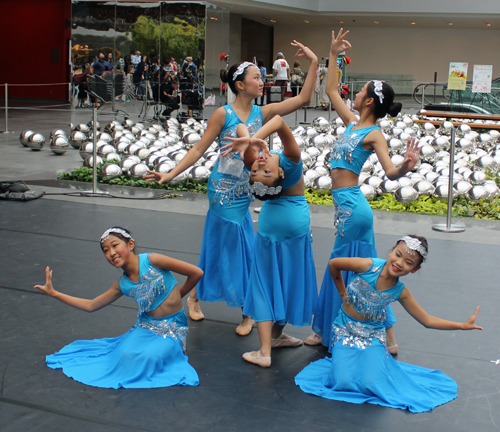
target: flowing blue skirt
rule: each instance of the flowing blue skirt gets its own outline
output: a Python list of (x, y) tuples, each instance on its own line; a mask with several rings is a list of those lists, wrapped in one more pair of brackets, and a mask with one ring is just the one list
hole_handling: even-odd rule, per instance
[(284, 325), (289, 323), (295, 326), (310, 325), (317, 298), (317, 283), (312, 248), (309, 208), (303, 196), (283, 196), (278, 199), (264, 202), (259, 219), (258, 232), (256, 238), (254, 256), (250, 278), (250, 287), (246, 297), (243, 313), (252, 317), (258, 322), (271, 321)]
[[(412, 412), (424, 412), (446, 403), (456, 398), (458, 387), (455, 381), (438, 370), (433, 370), (396, 361), (388, 354), (385, 346), (378, 339), (373, 338), (370, 345), (362, 347), (352, 343), (339, 341), (333, 346), (331, 359), (327, 357), (312, 363), (305, 367), (295, 378), (295, 382), (304, 392), (325, 398), (359, 404), (369, 403), (394, 408), (407, 409)], [(339, 325), (348, 321), (365, 325), (374, 323), (352, 319), (342, 309), (335, 323)], [(385, 326), (380, 322), (380, 327), (383, 331)]]
[[(333, 250), (329, 260), (340, 257), (355, 257), (370, 258), (377, 257), (373, 224), (373, 212), (369, 204), (358, 186), (355, 186), (332, 190), (332, 197), (335, 208), (334, 219), (334, 224), (337, 230), (337, 234)], [(330, 273), (329, 267), (327, 262), (313, 323), (313, 331), (323, 337), (323, 344), (331, 349), (331, 334), (332, 324), (340, 309), (342, 302)], [(389, 328), (395, 325), (396, 319), (390, 306), (386, 310), (386, 316), (385, 327)], [(354, 272), (347, 272), (343, 271), (343, 279), (346, 286), (351, 282), (354, 276)]]
[(173, 315), (157, 319), (144, 314), (140, 316), (135, 326), (121, 337), (75, 341), (54, 354), (46, 357), (47, 366), (54, 369), (62, 369), (65, 375), (87, 385), (105, 388), (153, 388), (177, 385), (195, 386), (199, 385), (199, 379), (195, 370), (188, 362), (188, 357), (184, 354), (183, 343), (187, 334), (187, 319), (183, 309)]
[(244, 195), (233, 199), (230, 205), (220, 203), (216, 192), (209, 181), (208, 196), (211, 203), (205, 221), (200, 257), (198, 265), (205, 273), (198, 285), (196, 294), (199, 299), (207, 302), (226, 301), (228, 306), (243, 307), (248, 286), (254, 246), (255, 237), (252, 220), (248, 209), (250, 205), (250, 199)]

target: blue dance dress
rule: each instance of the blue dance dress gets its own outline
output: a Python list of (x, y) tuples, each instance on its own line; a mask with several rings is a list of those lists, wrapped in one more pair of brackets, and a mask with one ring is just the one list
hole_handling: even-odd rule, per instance
[(303, 369), (295, 378), (295, 382), (304, 392), (325, 398), (359, 404), (368, 403), (395, 408), (406, 409), (412, 412), (424, 412), (455, 399), (458, 387), (456, 382), (438, 370), (433, 370), (396, 361), (387, 353), (384, 321), (387, 306), (398, 299), (405, 286), (399, 281), (391, 288), (381, 291), (376, 290), (376, 283), (386, 261), (374, 258), (372, 267), (366, 272), (357, 274), (347, 289), (348, 302), (352, 303), (358, 312), (370, 318), (367, 322), (354, 319), (341, 308), (332, 327), (332, 357), (313, 362)]
[[(317, 284), (313, 256), (309, 209), (304, 196), (282, 196), (276, 199), (265, 201), (260, 212), (258, 228), (255, 243), (254, 259), (250, 276), (250, 287), (247, 293), (243, 313), (252, 317), (258, 322), (272, 321), (282, 325), (289, 323), (295, 326), (310, 325), (317, 298)], [(280, 166), (284, 171), (285, 175), (282, 186), (284, 190), (293, 186), (302, 178), (302, 162), (296, 163), (289, 160), (282, 152), (278, 153), (280, 157)]]
[[(242, 307), (248, 287), (254, 244), (254, 230), (249, 210), (249, 206), (253, 198), (249, 186), (249, 172), (237, 152), (224, 157), (220, 156), (214, 166), (208, 182), (207, 190), (209, 201), (209, 208), (205, 223), (199, 266), (205, 273), (197, 287), (197, 297), (206, 302), (226, 301), (228, 306)], [(240, 120), (230, 105), (225, 105), (226, 116), (224, 125), (219, 136), (219, 148), (230, 142), (225, 137), (237, 137), (236, 132), (237, 127), (241, 122), (246, 125), (251, 136), (264, 124), (260, 106), (253, 105), (251, 113), (246, 122)]]
[(177, 385), (197, 386), (199, 382), (197, 373), (189, 363), (185, 351), (188, 330), (187, 319), (183, 309), (169, 316), (158, 318), (151, 317), (147, 312), (156, 309), (168, 296), (177, 283), (171, 272), (158, 269), (151, 265), (147, 254), (140, 254), (139, 258), (140, 282), (131, 282), (125, 274), (118, 280), (122, 293), (132, 298), (139, 304), (138, 316), (134, 327), (122, 336), (111, 338), (75, 341), (56, 353), (46, 357), (47, 365), (54, 369), (62, 369), (67, 376), (88, 385), (105, 388), (153, 388)]
[[(335, 210), (334, 215), (334, 225), (337, 231), (333, 250), (329, 259), (341, 257), (370, 257), (377, 256), (374, 233), (372, 209), (358, 186), (353, 186), (332, 190), (332, 197)], [(329, 161), (332, 169), (346, 169), (359, 175), (364, 164), (373, 150), (365, 150), (362, 145), (364, 137), (379, 127), (375, 126), (352, 130), (356, 123), (352, 122), (346, 129), (342, 138), (337, 141), (331, 151)], [(313, 331), (323, 337), (323, 345), (330, 347), (332, 324), (341, 306), (341, 299), (331, 277), (327, 262), (313, 323)], [(390, 328), (395, 324), (396, 320), (390, 305), (387, 311), (386, 328)], [(354, 272), (343, 272), (343, 276), (346, 286), (352, 279)]]

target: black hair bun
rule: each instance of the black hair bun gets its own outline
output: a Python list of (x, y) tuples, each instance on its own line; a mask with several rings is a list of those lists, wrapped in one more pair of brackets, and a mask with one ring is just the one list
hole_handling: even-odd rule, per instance
[(393, 117), (395, 117), (401, 112), (402, 108), (402, 103), (400, 102), (396, 102), (392, 103), (388, 111), (388, 114)]
[(229, 82), (228, 71), (224, 69), (220, 70), (220, 78), (223, 83), (227, 83)]

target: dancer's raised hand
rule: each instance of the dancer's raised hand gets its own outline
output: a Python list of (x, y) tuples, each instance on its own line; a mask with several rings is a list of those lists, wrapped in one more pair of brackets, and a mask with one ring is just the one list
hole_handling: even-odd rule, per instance
[(479, 305), (476, 309), (475, 313), (469, 318), (468, 318), (464, 324), (464, 330), (473, 330), (471, 329), (483, 330), (483, 328), (479, 326), (476, 325), (475, 322), (476, 319), (479, 311), (480, 310), (480, 306)]
[(342, 27), (336, 37), (335, 35), (335, 31), (332, 31), (332, 35), (331, 52), (333, 55), (337, 55), (351, 48), (352, 46), (349, 41), (345, 40), (345, 35), (346, 37), (349, 32), (349, 30), (348, 30), (344, 32)]
[(46, 276), (46, 280), (45, 285), (35, 285), (34, 288), (36, 288), (42, 291), (48, 295), (52, 297), (55, 292), (52, 285), (52, 272), (48, 266), (47, 266), (45, 270)]
[(414, 138), (408, 141), (407, 148), (404, 161), (403, 162), (403, 166), (409, 171), (413, 169), (417, 162), (420, 154), (421, 148), (419, 148), (419, 143), (417, 139)]
[(309, 48), (301, 43), (295, 40), (291, 43), (291, 45), (299, 48), (295, 55), (297, 57), (301, 57), (305, 58), (311, 62), (315, 60), (316, 61), (317, 61), (317, 57), (315, 53)]
[(258, 152), (262, 151), (267, 154), (270, 152), (265, 141), (255, 138), (242, 137), (238, 138), (234, 138), (226, 137), (225, 140), (232, 141), (221, 148), (222, 154), (220, 155), (225, 156), (232, 152), (239, 152), (242, 160), (244, 159), (245, 150), (246, 151), (250, 145)]

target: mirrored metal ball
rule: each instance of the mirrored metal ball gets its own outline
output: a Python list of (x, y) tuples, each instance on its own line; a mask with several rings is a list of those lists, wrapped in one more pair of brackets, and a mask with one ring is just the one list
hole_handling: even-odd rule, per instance
[(28, 146), (31, 150), (35, 151), (39, 151), (44, 147), (45, 143), (45, 138), (42, 134), (38, 133), (34, 133), (28, 137)]
[(367, 200), (373, 198), (377, 195), (377, 193), (374, 187), (369, 184), (365, 184), (367, 183), (360, 185), (360, 189), (364, 196)]
[(434, 185), (430, 182), (426, 180), (421, 180), (414, 184), (414, 189), (421, 195), (431, 195), (433, 194), (435, 189)]
[(20, 142), (24, 147), (28, 147), (28, 141), (29, 137), (35, 133), (34, 131), (30, 130), (24, 130), (20, 135), (19, 140), (20, 138)]
[[(91, 168), (92, 168), (94, 163), (94, 159), (93, 156), (88, 156), (84, 161), (84, 166)], [(97, 165), (104, 163), (101, 157), (99, 156), (98, 155), (96, 159)]]
[(330, 176), (320, 176), (314, 180), (314, 184), (317, 189), (322, 190), (327, 190), (331, 189), (331, 180)]
[(119, 176), (122, 175), (122, 170), (119, 165), (115, 164), (108, 164), (110, 163), (102, 165), (100, 173), (102, 177), (108, 180)]
[(404, 203), (409, 203), (417, 199), (419, 195), (417, 191), (411, 186), (402, 186), (394, 192), (394, 198), (398, 201)]
[(129, 173), (131, 177), (138, 179), (142, 178), (142, 176), (146, 174), (148, 169), (147, 165), (143, 163), (139, 163), (132, 165), (129, 169)]
[(61, 155), (65, 153), (69, 148), (69, 142), (68, 138), (64, 135), (58, 135), (60, 136), (56, 136), (52, 139), (50, 144), (50, 148), (54, 154), (59, 155)]
[(480, 199), (485, 199), (489, 198), (490, 194), (486, 188), (481, 185), (477, 185), (472, 187), (468, 193), (468, 197), (472, 200), (474, 201), (478, 201)]

